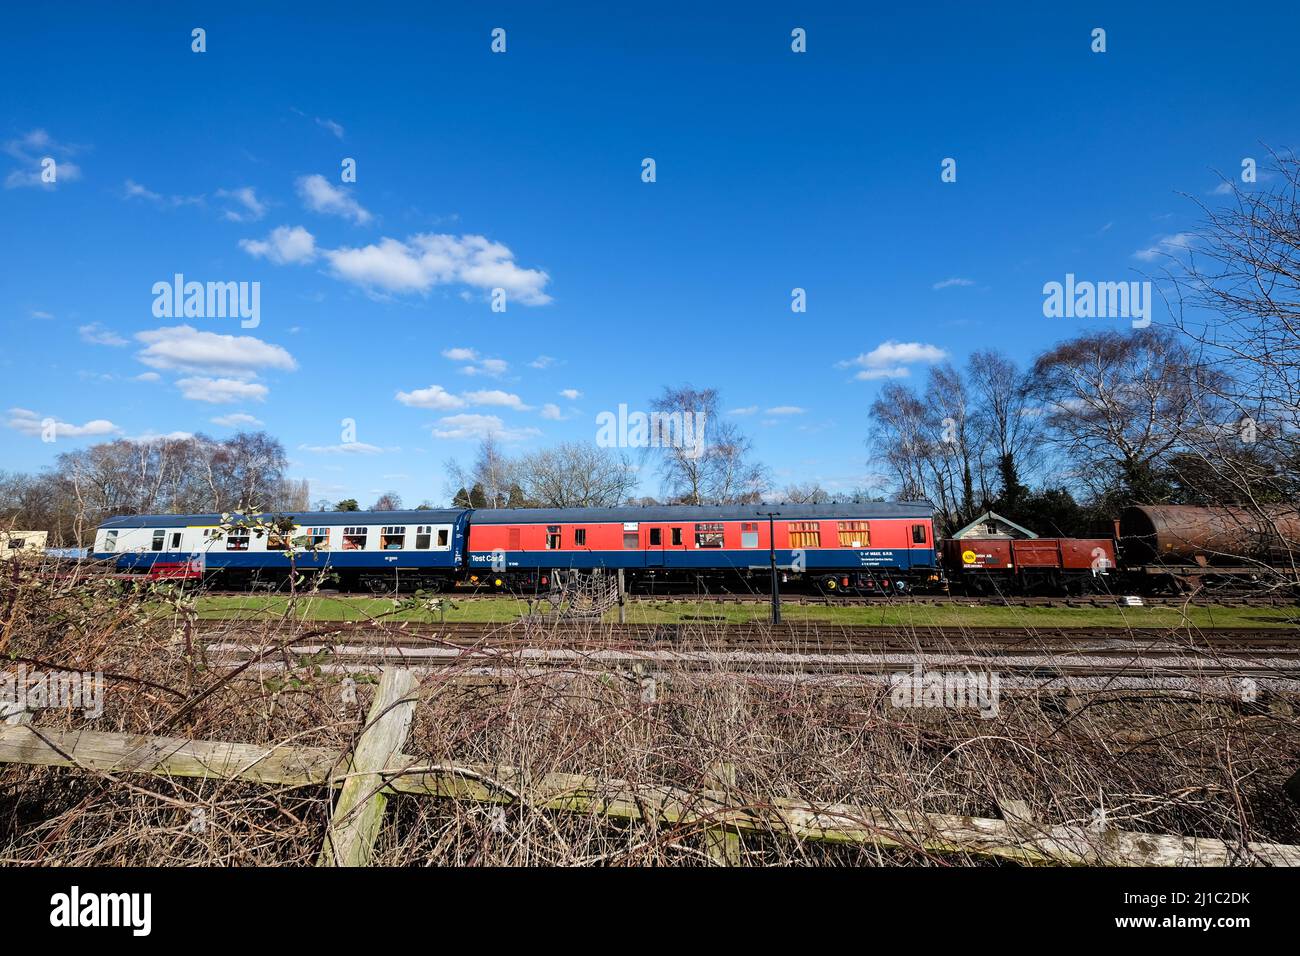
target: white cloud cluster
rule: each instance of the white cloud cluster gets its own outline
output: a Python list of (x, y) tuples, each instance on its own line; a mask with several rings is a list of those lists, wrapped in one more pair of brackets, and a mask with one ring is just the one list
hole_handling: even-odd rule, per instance
[(975, 284), (973, 280), (958, 277), (954, 277), (934, 283), (932, 287), (935, 290), (940, 290), (951, 287), (969, 287)]
[[(11, 171), (5, 179), (5, 188), (37, 187), (52, 190), (60, 183), (76, 181), (81, 178), (81, 168), (66, 158), (77, 151), (77, 147), (57, 142), (43, 129), (35, 129), (21, 137), (7, 142), (3, 146), (3, 151), (19, 162), (20, 168)], [(45, 182), (42, 175), (44, 170), (42, 164), (46, 158), (55, 159), (56, 182)]]
[(1159, 237), (1153, 245), (1134, 253), (1133, 257), (1144, 262), (1153, 261), (1163, 256), (1173, 255), (1189, 249), (1194, 236), (1187, 233), (1178, 233)]
[(81, 339), (90, 344), (109, 346), (123, 346), (128, 344), (127, 340), (110, 330), (103, 327), (96, 321), (86, 325), (79, 326), (78, 331)]
[(236, 428), (247, 426), (262, 426), (264, 423), (253, 415), (241, 412), (215, 417), (209, 420), (220, 427)]
[(165, 209), (172, 209), (190, 205), (205, 205), (205, 199), (202, 195), (190, 196), (174, 195), (166, 196), (153, 191), (129, 178), (123, 183), (123, 199), (142, 199)]
[(503, 422), (498, 416), (477, 414), (460, 414), (441, 418), (432, 431), (433, 437), (443, 439), (480, 439), (490, 435), (502, 441), (518, 441), (537, 436), (541, 434), (539, 430), (531, 427), (514, 429), (505, 427)]
[(352, 441), (333, 445), (324, 446), (300, 445), (298, 449), (315, 453), (332, 454), (368, 455), (384, 453), (384, 448), (363, 442)]
[(249, 186), (245, 186), (230, 190), (220, 189), (216, 191), (216, 197), (229, 200), (234, 204), (235, 208), (227, 208), (223, 213), (223, 218), (229, 221), (238, 222), (248, 222), (262, 219), (266, 210), (266, 204), (256, 196), (254, 188)]
[(460, 284), (487, 291), (497, 288), (505, 289), (507, 301), (533, 306), (549, 303), (552, 298), (543, 291), (550, 277), (544, 271), (522, 268), (515, 263), (514, 255), (508, 247), (479, 235), (417, 234), (404, 242), (387, 237), (363, 247), (328, 250), (324, 253), (335, 276), (367, 288), (394, 293), (426, 293), (437, 285)]
[(395, 398), (403, 404), (412, 407), (445, 410), (464, 407), (465, 401), (449, 392), (441, 386), (434, 384), (426, 388), (414, 390), (410, 392), (398, 391)]
[[(110, 435), (120, 433), (121, 429), (109, 420), (98, 419), (89, 421), (82, 425), (76, 425), (56, 420), (53, 421), (54, 436), (69, 438)], [(30, 436), (43, 436), (49, 418), (27, 409), (17, 407), (9, 409), (8, 427)]]
[(373, 219), (373, 215), (356, 201), (347, 190), (332, 184), (323, 176), (318, 173), (298, 178), (296, 183), (297, 191), (306, 208), (312, 211), (328, 215), (337, 215), (360, 225), (366, 224)]
[(285, 349), (251, 336), (239, 336), (200, 331), (187, 324), (137, 333), (135, 338), (147, 346), (136, 354), (139, 360), (152, 368), (198, 372), (217, 372), (251, 377), (259, 369), (295, 370), (298, 364)]
[(216, 404), (227, 404), (245, 401), (264, 401), (269, 392), (267, 386), (259, 383), (229, 378), (215, 378), (196, 376), (179, 379), (176, 384), (181, 390), (183, 397), (189, 400), (200, 401)]
[(936, 346), (917, 342), (900, 342), (888, 340), (869, 352), (861, 354), (857, 357), (837, 364), (839, 368), (859, 367), (854, 378), (865, 381), (907, 377), (910, 373), (909, 365), (920, 363), (934, 363), (942, 361), (948, 357), (948, 353)]
[(408, 391), (400, 391), (396, 393), (396, 400), (409, 407), (448, 410), (473, 406), (488, 406), (509, 408), (518, 411), (530, 411), (533, 407), (524, 403), (518, 395), (501, 390), (480, 390), (465, 392), (458, 396), (448, 391), (441, 385), (434, 384), (425, 388)]
[(314, 236), (302, 226), (280, 226), (275, 229), (263, 240), (243, 239), (239, 241), (239, 246), (255, 258), (265, 258), (276, 265), (308, 263), (316, 258), (316, 250)]

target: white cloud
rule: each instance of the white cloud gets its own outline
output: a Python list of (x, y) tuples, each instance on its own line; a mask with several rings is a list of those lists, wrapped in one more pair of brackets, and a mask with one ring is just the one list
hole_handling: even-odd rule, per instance
[(766, 410), (765, 414), (777, 416), (788, 416), (804, 414), (806, 409), (796, 406), (777, 406)]
[(187, 324), (137, 333), (135, 337), (147, 346), (136, 355), (139, 360), (152, 368), (202, 372), (209, 371), (248, 376), (263, 368), (294, 370), (298, 364), (286, 350), (251, 336), (238, 336), (199, 331)]
[(498, 359), (484, 359), (476, 365), (463, 367), (461, 370), (464, 375), (487, 375), (491, 377), (499, 377), (507, 371), (509, 365), (506, 361)]
[(92, 344), (110, 346), (122, 346), (127, 345), (128, 341), (110, 330), (102, 327), (98, 322), (80, 326), (78, 330), (82, 341)]
[(571, 401), (576, 400), (581, 397), (583, 393), (579, 390), (570, 388), (562, 390), (559, 393), (561, 396)]
[(563, 420), (563, 414), (559, 406), (553, 403), (547, 403), (542, 406), (540, 414), (542, 418), (556, 421)]
[(935, 290), (939, 290), (951, 287), (967, 287), (975, 285), (975, 281), (965, 278), (953, 277), (936, 283), (931, 287)]
[(127, 436), (128, 440), (139, 443), (150, 443), (164, 441), (181, 441), (190, 439), (194, 437), (192, 432), (178, 430), (166, 433), (160, 433), (151, 431), (135, 436)]
[(240, 412), (216, 417), (209, 419), (212, 423), (222, 427), (236, 428), (246, 426), (260, 426), (265, 423), (250, 414)]
[(316, 256), (316, 249), (313, 235), (301, 226), (280, 226), (273, 230), (265, 240), (241, 239), (238, 245), (253, 257), (264, 257), (276, 264), (304, 263), (312, 261)]
[(746, 416), (755, 414), (759, 410), (757, 405), (728, 410), (727, 414), (734, 416)]
[(540, 355), (535, 359), (529, 363), (530, 367), (537, 369), (545, 369), (555, 364), (555, 358), (545, 355)]
[(500, 390), (480, 390), (463, 393), (463, 397), (471, 404), (476, 405), (506, 407), (521, 411), (528, 411), (532, 408), (524, 404), (518, 395)]
[(178, 380), (176, 384), (181, 390), (184, 398), (196, 401), (202, 401), (217, 404), (227, 404), (250, 400), (262, 402), (270, 391), (265, 385), (227, 378), (190, 377)]
[(510, 248), (479, 235), (417, 234), (403, 242), (386, 236), (377, 243), (358, 248), (343, 248), (324, 251), (336, 277), (368, 288), (394, 293), (426, 293), (437, 285), (459, 284), (486, 291), (503, 288), (508, 301), (532, 306), (550, 303), (551, 297), (543, 291), (550, 278), (545, 271), (518, 267)]
[(223, 218), (236, 222), (248, 222), (262, 219), (266, 210), (266, 204), (257, 198), (254, 188), (249, 186), (245, 186), (232, 190), (218, 189), (215, 195), (219, 198), (230, 199), (240, 208), (228, 208), (223, 213)]
[(907, 377), (910, 373), (908, 365), (918, 363), (935, 363), (947, 358), (949, 354), (936, 346), (917, 342), (902, 343), (889, 340), (867, 353), (863, 353), (853, 359), (837, 363), (838, 368), (857, 366), (861, 369), (855, 376), (858, 380), (872, 380)]
[(110, 421), (102, 419), (92, 420), (82, 425), (76, 425), (56, 420), (48, 416), (44, 417), (33, 411), (16, 407), (9, 409), (8, 427), (30, 436), (43, 436), (48, 426), (52, 425), (55, 437), (65, 437), (69, 438), (99, 436), (120, 433), (121, 429)]
[(299, 178), (296, 182), (298, 193), (306, 208), (319, 213), (341, 216), (358, 224), (368, 223), (373, 217), (371, 213), (365, 209), (344, 189), (335, 186), (319, 173)]
[(55, 316), (51, 313), (40, 310), (34, 310), (30, 313), (32, 318), (43, 320), (52, 320)]
[(1163, 256), (1173, 255), (1189, 248), (1194, 237), (1186, 232), (1159, 237), (1154, 245), (1133, 253), (1133, 257), (1145, 262), (1153, 261)]
[(466, 403), (464, 400), (448, 392), (441, 386), (436, 384), (425, 388), (407, 392), (400, 391), (396, 393), (396, 399), (403, 404), (412, 407), (445, 410), (464, 407)]
[(493, 415), (471, 414), (461, 414), (442, 418), (432, 431), (433, 437), (444, 439), (476, 439), (491, 435), (503, 441), (515, 441), (540, 435), (540, 430), (533, 428), (507, 429), (500, 418)]
[(151, 383), (161, 381), (161, 376), (155, 372), (146, 372), (134, 377), (135, 382), (136, 381)]
[(469, 348), (449, 348), (442, 351), (442, 356), (450, 360), (459, 362), (464, 361), (476, 361), (478, 357), (478, 353), (474, 350)]
[(300, 445), (298, 449), (316, 453), (366, 455), (380, 454), (384, 452), (384, 448), (366, 443), (353, 441), (327, 446), (320, 446)]
[(331, 119), (316, 117), (315, 122), (321, 127), (326, 129), (340, 140), (344, 138), (344, 129), (342, 125)]
[[(11, 171), (5, 180), (5, 189), (33, 187), (51, 190), (61, 183), (75, 181), (81, 178), (81, 168), (66, 158), (74, 154), (79, 147), (58, 143), (43, 129), (35, 129), (20, 138), (6, 142), (3, 147), (4, 152), (20, 162), (20, 168)], [(55, 160), (55, 182), (45, 182), (42, 175), (44, 168), (41, 163), (47, 158)]]
[(163, 208), (177, 208), (188, 205), (202, 205), (206, 202), (202, 195), (194, 196), (187, 196), (175, 195), (165, 196), (150, 190), (144, 186), (128, 178), (124, 183), (123, 192), (123, 199), (142, 199)]

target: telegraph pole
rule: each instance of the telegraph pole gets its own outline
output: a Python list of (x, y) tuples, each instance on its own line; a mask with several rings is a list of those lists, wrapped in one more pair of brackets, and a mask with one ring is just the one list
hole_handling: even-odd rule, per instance
[(774, 518), (781, 514), (777, 512), (758, 512), (766, 515), (769, 519), (769, 542), (771, 585), (771, 623), (775, 625), (781, 624), (781, 609), (775, 545), (774, 526)]

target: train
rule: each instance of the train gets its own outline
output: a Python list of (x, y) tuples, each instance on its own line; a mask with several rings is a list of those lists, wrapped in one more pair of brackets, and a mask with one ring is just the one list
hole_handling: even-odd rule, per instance
[(1300, 555), (1300, 516), (1294, 507), (1253, 510), (1140, 504), (1123, 510), (1111, 536), (1086, 538), (937, 537), (934, 507), (927, 501), (822, 504), (684, 505), (571, 508), (453, 509), (297, 513), (268, 515), (136, 515), (111, 518), (97, 529), (91, 555), (123, 574), (206, 582), (227, 589), (282, 585), (291, 575), (328, 576), (341, 590), (386, 593), (472, 588), (514, 592), (549, 590), (572, 573), (621, 572), (629, 589), (653, 592), (677, 589), (767, 591), (774, 564), (781, 581), (824, 593), (894, 595), (949, 592), (965, 594), (1176, 593), (1222, 584), (1243, 587), (1280, 580), (1297, 583), (1295, 558)]

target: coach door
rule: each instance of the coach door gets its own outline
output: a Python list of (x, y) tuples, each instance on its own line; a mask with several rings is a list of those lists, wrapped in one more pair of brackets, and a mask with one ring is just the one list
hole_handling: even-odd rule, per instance
[(647, 530), (646, 555), (646, 567), (660, 567), (664, 566), (665, 539), (667, 534), (667, 529), (661, 526), (648, 526)]

